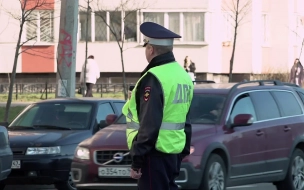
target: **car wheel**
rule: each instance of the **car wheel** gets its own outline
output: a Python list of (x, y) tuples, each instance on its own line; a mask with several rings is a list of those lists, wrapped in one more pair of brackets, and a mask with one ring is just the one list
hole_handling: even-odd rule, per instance
[(215, 190), (213, 189), (220, 190), (225, 190), (226, 188), (226, 167), (223, 160), (219, 155), (215, 154), (211, 154), (210, 158), (209, 158), (206, 166), (204, 171), (202, 183), (200, 187), (201, 190)]
[(74, 183), (72, 179), (71, 172), (70, 172), (69, 176), (68, 181), (64, 182), (56, 182), (55, 184), (55, 188), (58, 190), (77, 190)]
[(275, 184), (278, 190), (287, 190), (285, 189), (292, 190), (304, 190), (304, 153), (303, 151), (299, 149), (295, 149), (293, 153), (290, 161), (289, 166), (286, 177), (285, 178), (283, 181), (277, 182)]

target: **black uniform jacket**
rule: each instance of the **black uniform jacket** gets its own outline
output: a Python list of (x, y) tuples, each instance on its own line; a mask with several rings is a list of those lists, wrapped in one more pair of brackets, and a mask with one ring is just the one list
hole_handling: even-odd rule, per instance
[[(161, 85), (156, 77), (152, 73), (147, 73), (142, 79), (138, 85), (136, 91), (136, 98), (137, 110), (140, 126), (137, 136), (134, 139), (132, 147), (130, 151), (130, 155), (132, 156), (132, 168), (137, 169), (141, 168), (144, 161), (146, 155), (156, 155), (161, 156), (165, 154), (156, 150), (155, 147), (163, 117), (163, 93)], [(173, 53), (171, 52), (154, 57), (144, 71), (140, 74), (142, 76), (151, 68), (165, 64), (169, 64), (175, 60)], [(189, 113), (188, 113), (185, 127), (186, 139), (186, 145), (181, 155), (182, 158), (189, 155), (190, 151), (191, 135), (192, 131), (189, 116), (188, 118)], [(174, 73), (168, 73), (168, 75), (173, 74), (174, 76)]]

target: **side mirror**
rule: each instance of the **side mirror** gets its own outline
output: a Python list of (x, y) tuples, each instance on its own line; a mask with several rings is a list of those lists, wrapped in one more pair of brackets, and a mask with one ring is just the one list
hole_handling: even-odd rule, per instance
[(104, 128), (114, 123), (115, 121), (118, 117), (118, 116), (114, 114), (111, 114), (107, 115), (105, 120), (101, 120), (99, 124), (99, 128)]
[(232, 124), (231, 125), (232, 127), (243, 126), (248, 126), (252, 124), (254, 120), (253, 116), (250, 114), (239, 114), (235, 116)]
[(3, 126), (7, 128), (9, 125), (9, 123), (7, 122), (0, 122), (0, 126)]
[(106, 124), (109, 125), (113, 124), (118, 117), (116, 114), (109, 114), (108, 116), (107, 114), (106, 120)]

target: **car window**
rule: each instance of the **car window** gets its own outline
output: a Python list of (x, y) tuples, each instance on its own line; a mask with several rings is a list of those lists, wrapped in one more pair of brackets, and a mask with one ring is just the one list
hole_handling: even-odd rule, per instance
[(255, 92), (251, 92), (250, 95), (254, 104), (257, 115), (257, 120), (260, 121), (265, 120), (278, 118), (280, 117), (280, 113), (277, 105), (273, 97), (270, 92), (266, 91), (257, 91)]
[(19, 117), (19, 120), (17, 121), (18, 125), (23, 126), (32, 126), (32, 124), (39, 108), (38, 106), (35, 106), (33, 107), (24, 113), (24, 117)]
[(237, 98), (234, 104), (231, 112), (230, 117), (231, 122), (233, 121), (236, 115), (241, 114), (251, 114), (253, 117), (253, 121), (256, 121), (256, 113), (253, 104), (249, 95), (250, 94), (244, 94)]
[(118, 124), (126, 124), (127, 122), (126, 123), (126, 119), (125, 115), (121, 114), (120, 116), (115, 123)]
[(304, 103), (304, 93), (297, 91), (297, 92), (299, 95), (303, 103)]
[(225, 96), (221, 95), (213, 94), (195, 94), (194, 93), (192, 102), (190, 108), (190, 115), (191, 123), (196, 124), (213, 124), (217, 122), (222, 114), (223, 105), (225, 100)]
[(283, 91), (276, 91), (272, 92), (277, 101), (277, 102), (280, 107), (282, 111), (282, 116), (291, 116), (300, 115), (302, 114), (302, 110), (299, 104), (299, 103), (293, 94), (294, 93)]
[(122, 109), (125, 103), (123, 102), (114, 102), (114, 106), (115, 106), (118, 112), (117, 116), (118, 115), (122, 114)]
[(10, 125), (11, 126), (34, 127), (39, 127), (39, 128), (48, 126), (63, 127), (74, 129), (85, 129), (89, 128), (91, 114), (92, 110), (92, 105), (85, 103), (45, 103), (41, 104), (37, 104), (27, 109), (14, 120)]
[(114, 111), (111, 105), (109, 104), (111, 103), (103, 103), (99, 105), (96, 120), (97, 118), (97, 122), (100, 123), (101, 120), (105, 120), (107, 115), (112, 114), (114, 114)]

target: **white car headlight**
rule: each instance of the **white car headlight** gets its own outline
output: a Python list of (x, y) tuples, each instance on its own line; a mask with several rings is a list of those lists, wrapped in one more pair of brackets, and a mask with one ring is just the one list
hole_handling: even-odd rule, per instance
[(28, 147), (26, 153), (26, 155), (36, 155), (51, 154), (60, 154), (61, 148), (60, 150), (60, 146), (57, 146), (53, 147)]
[(89, 149), (81, 147), (77, 147), (76, 151), (75, 152), (75, 157), (79, 159), (88, 160), (90, 159), (90, 153)]

